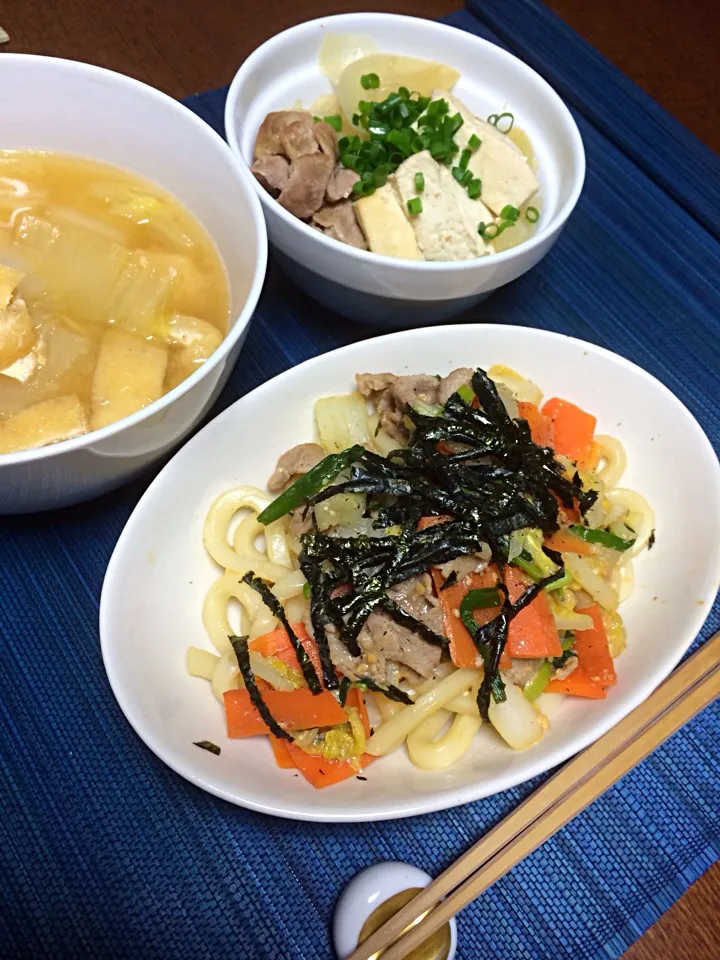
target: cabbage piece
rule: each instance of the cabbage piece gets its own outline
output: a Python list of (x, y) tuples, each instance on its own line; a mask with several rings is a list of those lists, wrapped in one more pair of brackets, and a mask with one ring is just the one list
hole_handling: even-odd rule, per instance
[(32, 272), (19, 285), (18, 292), (31, 305), (44, 305), (61, 315), (69, 315), (90, 323), (104, 323), (108, 314), (108, 298), (126, 268), (130, 255), (128, 248), (108, 238), (106, 234), (59, 216), (52, 220), (28, 214), (20, 219), (15, 231), (15, 243), (27, 259), (27, 266)]
[[(337, 91), (344, 114), (350, 119), (358, 110), (359, 100), (381, 101), (401, 86), (425, 96), (431, 96), (435, 89), (451, 90), (459, 76), (459, 72), (442, 63), (392, 53), (374, 53), (351, 62), (343, 71), (337, 83)], [(376, 74), (381, 82), (378, 88), (365, 90), (360, 79), (367, 74)]]
[(336, 526), (354, 529), (358, 521), (362, 518), (365, 511), (366, 499), (365, 494), (341, 493), (315, 505), (314, 509), (316, 524), (321, 532)]
[(319, 50), (318, 61), (319, 68), (330, 80), (333, 85), (337, 84), (345, 68), (354, 61), (362, 58), (378, 50), (378, 44), (371, 35), (363, 34), (337, 33), (329, 31), (325, 34)]
[(369, 424), (366, 401), (358, 392), (350, 394), (322, 398), (315, 403), (314, 410), (321, 445), (330, 453), (337, 453), (349, 448), (356, 444), (368, 445), (370, 441)]
[(489, 710), (489, 720), (500, 735), (513, 750), (526, 750), (541, 740), (549, 726), (548, 719), (535, 704), (530, 702), (523, 694), (522, 690), (514, 684), (508, 682), (505, 689), (506, 699), (499, 703), (491, 699)]
[(109, 298), (107, 309), (108, 320), (115, 325), (143, 337), (162, 337), (171, 298), (179, 273), (179, 269), (166, 259), (146, 251), (136, 250), (130, 256)]

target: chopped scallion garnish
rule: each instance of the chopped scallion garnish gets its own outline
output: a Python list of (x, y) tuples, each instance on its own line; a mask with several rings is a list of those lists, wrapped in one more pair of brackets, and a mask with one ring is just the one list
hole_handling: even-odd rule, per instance
[[(487, 122), (495, 126), (498, 131), (505, 134), (510, 132), (514, 124), (514, 115), (508, 112), (497, 114), (492, 114), (487, 118)], [(509, 118), (509, 126), (505, 123)], [(503, 127), (499, 126), (503, 121)]]
[(513, 222), (517, 221), (520, 215), (520, 212), (518, 208), (508, 204), (501, 209), (500, 216), (502, 218)]
[(342, 117), (339, 113), (334, 115), (330, 115), (323, 117), (324, 121), (330, 125), (335, 131), (339, 132), (342, 127)]
[(531, 206), (526, 209), (525, 213), (525, 217), (528, 222), (533, 223), (537, 222), (539, 218), (539, 212), (536, 207)]
[(456, 181), (462, 185), (463, 177), (464, 179), (465, 171), (461, 167), (457, 166), (452, 168), (452, 174)]
[(461, 154), (459, 161), (459, 165), (463, 170), (467, 169), (469, 161), (472, 155), (472, 151), (468, 149), (464, 149)]
[(480, 222), (478, 226), (478, 233), (486, 240), (492, 240), (499, 234), (499, 228), (497, 224), (493, 222), (489, 224), (485, 224), (484, 222)]
[(476, 134), (472, 134), (468, 141), (468, 148), (472, 151), (476, 151), (480, 146), (482, 141)]
[(422, 201), (420, 197), (415, 197), (407, 200), (407, 208), (410, 215), (414, 216), (422, 213), (423, 208)]
[(478, 178), (474, 178), (469, 184), (467, 188), (467, 192), (470, 199), (476, 199), (480, 197), (481, 191), (481, 180)]
[(472, 171), (466, 169), (461, 180), (461, 185), (468, 188), (474, 179)]
[(363, 89), (377, 89), (380, 85), (380, 79), (378, 75), (374, 73), (369, 73), (361, 76), (360, 81)]
[(417, 172), (414, 179), (416, 191), (419, 193), (423, 191), (425, 183), (424, 178), (424, 172)]

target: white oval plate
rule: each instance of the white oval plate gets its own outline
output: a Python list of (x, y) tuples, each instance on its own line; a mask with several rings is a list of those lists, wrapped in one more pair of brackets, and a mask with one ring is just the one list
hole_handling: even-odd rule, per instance
[[(107, 571), (101, 599), (100, 632), (105, 667), (118, 702), (135, 730), (160, 759), (197, 786), (239, 805), (270, 814), (303, 820), (361, 821), (409, 816), (467, 803), (519, 784), (561, 763), (600, 736), (649, 695), (690, 645), (710, 610), (720, 571), (720, 467), (708, 440), (689, 412), (667, 388), (640, 368), (599, 347), (550, 332), (502, 325), (460, 325), (403, 332), (354, 344), (303, 363), (246, 395), (199, 432), (167, 465), (146, 492), (121, 535)], [(622, 610), (628, 632), (628, 648), (618, 662), (618, 683), (603, 702), (545, 695), (542, 703), (552, 722), (545, 740), (527, 752), (513, 753), (488, 728), (481, 731), (471, 751), (454, 768), (427, 773), (412, 766), (403, 750), (373, 764), (365, 771), (366, 781), (351, 780), (317, 792), (299, 776), (275, 766), (267, 739), (227, 741), (222, 710), (205, 682), (186, 675), (185, 656), (188, 645), (208, 646), (201, 621), (202, 600), (219, 571), (204, 551), (201, 534), (205, 512), (218, 493), (236, 484), (264, 485), (279, 455), (294, 444), (313, 438), (313, 403), (319, 396), (351, 391), (356, 371), (447, 372), (460, 365), (489, 366), (496, 362), (510, 365), (540, 385), (546, 395), (569, 398), (598, 416), (598, 432), (616, 435), (626, 446), (630, 465), (622, 483), (645, 494), (657, 514), (657, 543), (636, 562), (636, 588)], [(219, 758), (192, 745), (205, 738), (222, 746)]]

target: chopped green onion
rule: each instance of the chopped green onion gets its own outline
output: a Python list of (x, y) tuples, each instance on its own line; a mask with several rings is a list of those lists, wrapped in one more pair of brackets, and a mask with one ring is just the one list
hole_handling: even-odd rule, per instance
[(500, 215), (501, 218), (509, 220), (513, 222), (517, 221), (520, 215), (520, 209), (509, 204), (502, 208)]
[(467, 192), (470, 199), (476, 199), (480, 197), (481, 193), (481, 180), (478, 178), (474, 178), (469, 184), (467, 188)]
[(535, 674), (523, 687), (523, 695), (532, 703), (545, 689), (552, 678), (553, 668), (552, 664), (546, 659), (540, 666)]
[(536, 207), (531, 206), (526, 208), (525, 215), (526, 219), (531, 223), (537, 222), (539, 218), (539, 212)]
[(380, 85), (380, 79), (378, 75), (374, 73), (361, 75), (360, 82), (363, 89), (377, 89)]
[(407, 208), (410, 215), (414, 216), (422, 213), (423, 207), (421, 198), (415, 197), (407, 201)]
[(481, 588), (469, 590), (462, 599), (459, 610), (461, 620), (470, 634), (474, 636), (477, 626), (472, 612), (477, 609), (486, 609), (501, 605), (502, 601), (499, 590), (495, 588)]
[(303, 586), (303, 597), (306, 599), (310, 599), (311, 595), (311, 587), (309, 582), (306, 582)]
[(342, 117), (339, 113), (334, 115), (330, 115), (323, 117), (324, 121), (330, 125), (335, 131), (339, 132), (342, 127)]
[(457, 166), (452, 168), (452, 175), (458, 183), (462, 184), (465, 172), (461, 167)]
[(417, 172), (414, 179), (415, 183), (415, 188), (418, 193), (423, 192), (425, 183), (424, 178), (424, 172)]
[(574, 534), (587, 542), (598, 544), (617, 551), (625, 551), (634, 545), (635, 540), (626, 540), (606, 530), (589, 528), (583, 526), (578, 524), (572, 524), (569, 529)]
[(468, 149), (464, 149), (461, 154), (459, 161), (459, 165), (463, 170), (467, 169), (469, 161), (472, 155), (472, 151)]
[(475, 393), (468, 384), (463, 384), (458, 388), (457, 392), (463, 401), (469, 405), (472, 404), (476, 397)]
[(562, 577), (546, 586), (544, 589), (547, 592), (551, 592), (571, 585), (573, 578), (571, 574), (566, 570)]
[(486, 240), (492, 240), (499, 234), (499, 226), (495, 223), (486, 224), (482, 221), (478, 226), (478, 233)]
[(295, 481), (256, 517), (261, 524), (266, 525), (284, 516), (309, 497), (318, 492), (338, 475), (365, 454), (365, 449), (360, 445), (355, 445), (341, 452), (328, 455), (306, 473)]
[(472, 183), (474, 179), (472, 171), (466, 169), (460, 181), (462, 186), (467, 187)]
[(318, 116), (313, 115), (313, 122), (316, 123), (321, 121), (321, 118)]
[(476, 134), (472, 134), (468, 141), (468, 146), (471, 151), (476, 151), (480, 146), (482, 141)]
[[(487, 118), (487, 122), (495, 126), (498, 131), (505, 134), (509, 133), (511, 131), (514, 124), (514, 115), (508, 111), (500, 114), (492, 114)], [(509, 118), (510, 124), (505, 128), (500, 128), (500, 122), (507, 118)]]

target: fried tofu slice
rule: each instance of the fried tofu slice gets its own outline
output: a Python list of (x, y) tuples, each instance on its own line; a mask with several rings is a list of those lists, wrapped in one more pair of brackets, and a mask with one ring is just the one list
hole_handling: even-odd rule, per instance
[(9, 453), (36, 448), (76, 437), (87, 432), (88, 424), (85, 409), (76, 395), (70, 395), (40, 402), (11, 417), (0, 422), (0, 453)]
[(163, 386), (168, 360), (168, 348), (141, 339), (124, 331), (111, 329), (104, 335), (93, 378), (91, 429), (98, 429), (133, 413), (158, 399), (163, 393)]
[(169, 343), (178, 349), (172, 351), (169, 359), (165, 383), (165, 393), (172, 389), (185, 379), (209, 358), (220, 345), (223, 339), (221, 331), (211, 323), (191, 316), (176, 314), (170, 319), (166, 336)]
[(0, 264), (0, 373), (28, 354), (35, 344), (36, 332), (25, 303), (22, 299), (15, 296), (16, 288), (25, 275), (22, 271)]

